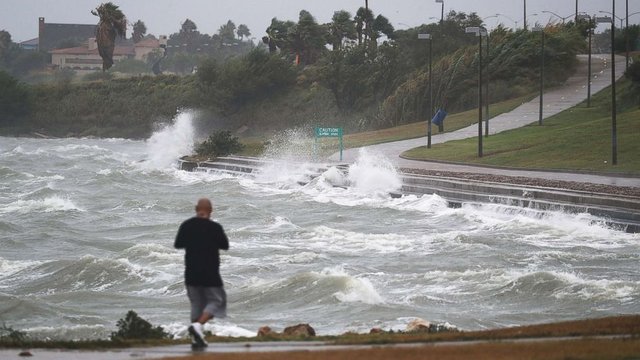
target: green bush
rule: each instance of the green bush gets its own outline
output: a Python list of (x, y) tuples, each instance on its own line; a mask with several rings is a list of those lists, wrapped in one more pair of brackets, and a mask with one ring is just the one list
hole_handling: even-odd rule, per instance
[(6, 326), (4, 323), (0, 329), (0, 342), (6, 343), (19, 344), (26, 342), (28, 339), (26, 333), (16, 330), (11, 327)]
[(119, 340), (134, 339), (138, 340), (143, 339), (162, 339), (169, 338), (169, 334), (163, 330), (159, 325), (155, 327), (132, 310), (130, 310), (126, 315), (124, 319), (120, 319), (117, 323), (118, 331), (111, 334), (111, 340)]
[(127, 58), (116, 62), (110, 72), (118, 72), (128, 74), (151, 74), (151, 67), (143, 61), (134, 59)]
[(216, 131), (205, 141), (199, 144), (196, 148), (196, 153), (200, 156), (208, 156), (213, 157), (224, 156), (241, 151), (244, 147), (244, 145), (240, 143), (238, 138), (234, 136), (228, 131)]
[(89, 73), (83, 76), (81, 80), (89, 82), (94, 81), (99, 81), (110, 80), (114, 78), (114, 77), (113, 73), (109, 72), (96, 71), (96, 72)]
[(27, 114), (30, 109), (30, 100), (28, 88), (4, 71), (0, 71), (0, 125), (3, 125), (3, 122), (9, 123)]
[(260, 49), (255, 49), (245, 56), (231, 59), (220, 65), (214, 58), (201, 62), (198, 68), (197, 77), (200, 87), (207, 96), (214, 108), (219, 107), (223, 112), (230, 113), (236, 112), (245, 104), (270, 96), (275, 93), (286, 91), (295, 83), (296, 73), (289, 63), (277, 56), (271, 55)]
[(634, 85), (639, 86), (640, 86), (640, 57), (636, 57), (633, 62), (629, 66), (625, 73), (625, 76), (632, 81)]

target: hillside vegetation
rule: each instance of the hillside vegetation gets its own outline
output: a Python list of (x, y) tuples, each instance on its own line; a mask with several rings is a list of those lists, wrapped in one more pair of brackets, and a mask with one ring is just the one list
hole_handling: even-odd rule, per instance
[[(395, 30), (385, 17), (362, 8), (353, 16), (345, 11), (337, 11), (330, 24), (318, 24), (310, 13), (302, 11), (297, 22), (274, 19), (266, 32), (262, 46), (255, 47), (246, 54), (229, 57), (199, 55), (196, 74), (122, 77), (108, 74), (79, 79), (63, 75), (51, 82), (27, 85), (13, 81), (10, 85), (26, 93), (18, 111), (10, 106), (0, 107), (0, 133), (11, 135), (40, 132), (55, 136), (111, 136), (140, 138), (148, 136), (158, 123), (167, 122), (181, 109), (201, 109), (199, 123), (204, 133), (212, 129), (245, 130), (243, 136), (265, 138), (274, 132), (287, 128), (319, 125), (344, 127), (347, 133), (386, 128), (426, 120), (434, 109), (443, 108), (452, 113), (470, 109), (476, 105), (478, 52), (477, 38), (464, 32), (465, 27), (482, 25), (482, 20), (475, 14), (451, 12), (442, 24), (429, 24), (406, 30)], [(533, 93), (538, 80), (540, 34), (497, 27), (491, 34), (488, 55), (484, 55), (492, 103)], [(562, 83), (576, 68), (576, 54), (585, 49), (584, 35), (589, 23), (547, 25), (547, 44), (545, 53), (547, 85)], [(428, 90), (427, 42), (417, 39), (417, 33), (433, 34), (433, 109), (429, 109)], [(0, 104), (16, 102), (8, 95)]]

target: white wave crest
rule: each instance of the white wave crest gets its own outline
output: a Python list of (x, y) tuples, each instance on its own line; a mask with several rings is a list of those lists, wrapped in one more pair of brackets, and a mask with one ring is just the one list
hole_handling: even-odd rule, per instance
[(191, 154), (194, 144), (194, 133), (193, 120), (195, 113), (192, 111), (181, 111), (176, 117), (173, 123), (164, 127), (160, 130), (155, 132), (146, 142), (147, 150), (147, 161), (143, 163), (145, 168), (150, 169), (166, 169), (171, 167), (179, 157)]
[(327, 277), (339, 278), (345, 282), (344, 285), (345, 289), (334, 294), (337, 299), (342, 302), (359, 302), (372, 305), (384, 303), (384, 299), (376, 290), (370, 280), (364, 277), (354, 277), (350, 275), (341, 267), (324, 268), (319, 275)]
[(399, 190), (402, 185), (402, 181), (396, 169), (387, 158), (380, 154), (372, 153), (364, 148), (361, 148), (356, 162), (349, 167), (348, 178), (353, 188), (359, 192), (368, 193), (387, 193)]
[(22, 214), (36, 212), (46, 212), (44, 213), (62, 211), (79, 211), (84, 212), (84, 210), (77, 206), (70, 200), (56, 196), (54, 196), (36, 200), (18, 200), (6, 205), (0, 206), (0, 213), (17, 213)]

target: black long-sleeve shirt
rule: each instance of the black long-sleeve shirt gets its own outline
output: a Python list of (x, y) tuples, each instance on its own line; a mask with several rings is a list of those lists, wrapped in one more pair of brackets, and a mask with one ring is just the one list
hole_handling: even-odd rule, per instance
[(219, 249), (228, 250), (229, 246), (228, 239), (221, 225), (211, 220), (194, 217), (182, 223), (177, 233), (174, 245), (176, 249), (185, 249), (185, 281), (187, 285), (194, 286), (219, 287), (223, 286), (222, 280), (219, 271), (220, 262), (219, 253)]

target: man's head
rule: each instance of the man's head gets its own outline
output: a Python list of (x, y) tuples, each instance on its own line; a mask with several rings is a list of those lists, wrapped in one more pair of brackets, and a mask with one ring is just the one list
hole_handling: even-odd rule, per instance
[(209, 219), (211, 215), (212, 211), (212, 204), (210, 200), (206, 198), (203, 198), (199, 199), (195, 208), (196, 214), (197, 217), (200, 218)]

